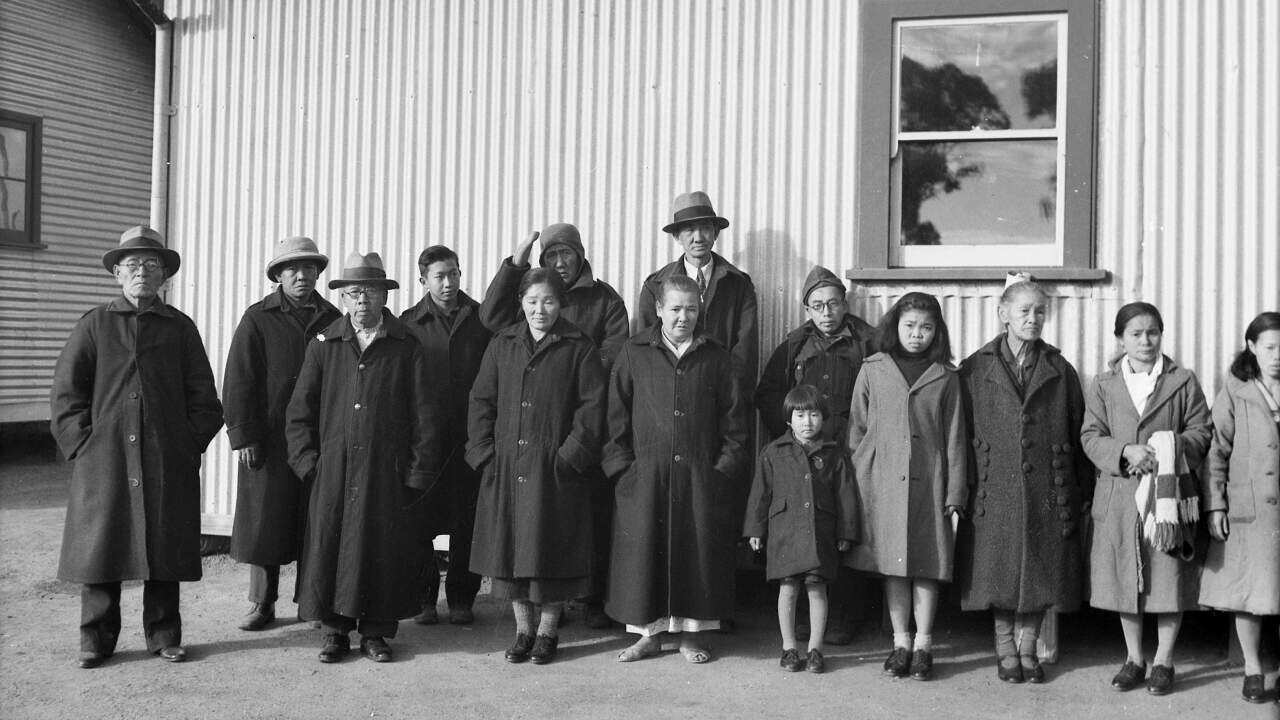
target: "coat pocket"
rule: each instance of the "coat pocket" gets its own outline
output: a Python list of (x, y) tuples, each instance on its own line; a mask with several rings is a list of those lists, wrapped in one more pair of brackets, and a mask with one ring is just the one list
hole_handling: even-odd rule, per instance
[(1091, 517), (1096, 521), (1103, 521), (1107, 514), (1117, 482), (1116, 478), (1098, 472), (1091, 512)]
[(777, 498), (771, 504), (768, 513), (769, 518), (771, 519), (780, 514), (786, 511), (788, 505), (786, 498)]

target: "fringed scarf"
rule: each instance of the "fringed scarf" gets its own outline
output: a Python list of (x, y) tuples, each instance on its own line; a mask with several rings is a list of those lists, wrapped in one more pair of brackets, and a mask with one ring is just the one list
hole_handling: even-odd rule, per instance
[(1152, 434), (1148, 442), (1156, 452), (1156, 471), (1144, 474), (1134, 495), (1139, 513), (1139, 534), (1154, 549), (1189, 560), (1194, 556), (1194, 539), (1200, 516), (1199, 498), (1195, 480), (1190, 471), (1184, 454), (1180, 437), (1172, 431), (1159, 431)]

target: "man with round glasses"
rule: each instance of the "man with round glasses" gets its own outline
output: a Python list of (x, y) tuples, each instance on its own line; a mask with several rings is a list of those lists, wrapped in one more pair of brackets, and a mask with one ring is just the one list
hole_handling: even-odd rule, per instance
[(241, 630), (258, 631), (275, 620), (280, 568), (300, 557), (309, 487), (289, 468), (285, 431), (285, 412), (309, 341), (342, 314), (315, 290), (317, 279), (329, 263), (311, 238), (298, 236), (282, 239), (273, 258), (266, 264), (266, 277), (277, 285), (269, 295), (247, 308), (233, 336), (224, 376), (224, 398), (228, 437), (238, 457), (237, 497), (230, 552), (233, 559), (249, 565), (249, 613), (238, 623)]
[(114, 654), (121, 627), (121, 581), (143, 580), (143, 629), (148, 651), (174, 663), (185, 659), (179, 605), (179, 582), (200, 580), (200, 461), (204, 450), (222, 425), (222, 409), (200, 334), (190, 318), (160, 299), (161, 288), (180, 266), (180, 254), (166, 247), (162, 235), (149, 227), (139, 225), (122, 233), (119, 245), (105, 253), (101, 262), (121, 286), (122, 296), (87, 312), (77, 323), (58, 360), (51, 395), (51, 430), (65, 456), (74, 462), (58, 575), (59, 579), (82, 584), (79, 666), (96, 668)]

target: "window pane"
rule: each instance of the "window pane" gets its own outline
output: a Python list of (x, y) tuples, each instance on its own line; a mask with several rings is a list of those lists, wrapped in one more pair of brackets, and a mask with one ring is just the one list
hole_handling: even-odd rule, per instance
[(5, 177), (19, 179), (26, 179), (26, 168), (27, 134), (25, 130), (0, 125), (0, 177)]
[(5, 179), (0, 179), (0, 229), (22, 231), (26, 229), (25, 207), (26, 193), (25, 182)]
[(1056, 140), (1013, 140), (970, 142), (913, 142), (901, 144), (900, 235), (902, 245), (1019, 245), (1056, 243)]
[(1040, 129), (1056, 127), (1058, 21), (1046, 21), (978, 23), (923, 26), (905, 25), (901, 27), (900, 93), (900, 131), (958, 131), (978, 129)]

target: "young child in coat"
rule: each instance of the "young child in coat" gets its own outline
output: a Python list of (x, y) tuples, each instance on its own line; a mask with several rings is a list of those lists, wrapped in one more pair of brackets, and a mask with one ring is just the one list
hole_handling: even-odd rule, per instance
[[(766, 578), (779, 582), (778, 614), (783, 646), (780, 667), (793, 673), (805, 669), (818, 674), (826, 670), (822, 647), (827, 619), (827, 585), (836, 578), (841, 554), (848, 551), (858, 536), (857, 501), (850, 460), (840, 443), (822, 439), (822, 428), (830, 413), (818, 390), (813, 385), (799, 385), (787, 393), (782, 406), (791, 431), (767, 445), (758, 458), (743, 529), (753, 551), (767, 546)], [(807, 657), (799, 656), (795, 630), (796, 605), (803, 585), (808, 595), (810, 630)]]
[[(956, 519), (967, 500), (967, 449), (960, 378), (953, 365), (948, 332), (936, 297), (915, 291), (902, 296), (880, 323), (877, 353), (866, 360), (855, 384), (851, 406), (848, 439), (861, 509), (862, 542), (848, 556), (847, 563), (855, 569), (885, 576), (885, 600), (893, 629), (893, 649), (883, 667), (886, 674), (923, 680), (931, 678), (933, 664), (931, 638), (938, 597), (938, 583), (952, 581)], [(916, 629), (914, 644), (909, 625), (914, 618)]]

